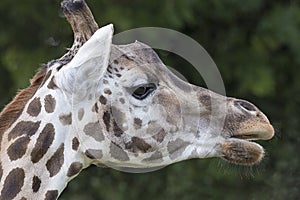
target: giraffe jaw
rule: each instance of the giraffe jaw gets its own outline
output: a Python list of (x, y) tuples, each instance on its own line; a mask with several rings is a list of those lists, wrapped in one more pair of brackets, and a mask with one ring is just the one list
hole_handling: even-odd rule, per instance
[(232, 136), (224, 141), (221, 145), (222, 158), (229, 162), (240, 165), (247, 165), (249, 166), (257, 164), (263, 159), (265, 153), (262, 146), (252, 141), (255, 140), (268, 140), (272, 138), (274, 134), (274, 128), (270, 125), (264, 127), (259, 130), (259, 129), (254, 130), (232, 135)]
[(264, 155), (264, 151), (263, 147), (256, 143), (250, 141), (239, 139), (232, 138), (227, 140), (223, 143), (221, 144), (222, 158), (227, 161), (235, 164), (242, 165), (246, 165), (250, 166), (258, 163), (263, 159)]

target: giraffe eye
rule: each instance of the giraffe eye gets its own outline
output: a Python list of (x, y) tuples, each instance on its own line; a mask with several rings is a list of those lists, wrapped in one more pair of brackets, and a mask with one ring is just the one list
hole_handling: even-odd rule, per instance
[(156, 85), (152, 83), (148, 84), (141, 85), (136, 88), (135, 89), (132, 94), (132, 96), (139, 100), (143, 100), (144, 99), (156, 89)]

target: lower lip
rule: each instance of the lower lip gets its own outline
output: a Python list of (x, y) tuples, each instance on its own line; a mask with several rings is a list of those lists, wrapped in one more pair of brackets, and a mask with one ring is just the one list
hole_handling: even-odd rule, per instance
[(264, 155), (264, 150), (259, 144), (245, 140), (232, 138), (227, 140), (221, 144), (222, 157), (227, 161), (236, 164), (241, 165), (245, 165), (249, 166), (257, 164), (263, 159)]

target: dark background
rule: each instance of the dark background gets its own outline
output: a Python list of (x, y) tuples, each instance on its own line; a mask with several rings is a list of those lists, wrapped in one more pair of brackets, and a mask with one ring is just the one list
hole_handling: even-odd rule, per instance
[[(106, 199), (120, 200), (139, 199), (147, 200), (160, 199), (190, 200), (195, 199), (260, 199), (300, 199), (300, 158), (299, 154), (300, 106), (300, 13), (299, 0), (254, 0), (250, 1), (230, 0), (165, 0), (153, 1), (129, 0), (89, 1), (88, 3), (99, 25), (114, 23), (116, 34), (128, 29), (146, 26), (153, 26), (173, 29), (186, 34), (199, 42), (209, 53), (219, 68), (225, 83), (227, 95), (246, 99), (256, 104), (270, 119), (276, 130), (276, 136), (270, 141), (260, 142), (266, 149), (266, 159), (259, 165), (251, 167), (234, 166), (218, 159), (191, 160), (171, 165), (159, 171), (145, 174), (127, 174), (112, 169), (91, 167), (83, 172), (69, 184), (61, 199), (83, 200)], [(23, 1), (1, 0), (0, 5), (0, 106), (3, 107), (15, 94), (18, 89), (26, 87), (40, 65), (60, 56), (71, 46), (73, 34), (68, 24), (61, 13), (58, 0), (29, 0)], [(163, 60), (183, 73), (192, 83), (204, 86), (200, 78), (188, 72), (187, 63), (181, 59), (162, 53)]]

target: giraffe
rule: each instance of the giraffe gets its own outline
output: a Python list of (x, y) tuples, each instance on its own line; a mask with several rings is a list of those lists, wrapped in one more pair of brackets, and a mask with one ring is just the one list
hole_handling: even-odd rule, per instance
[(74, 32), (74, 43), (68, 52), (59, 59), (51, 61), (40, 69), (32, 79), (29, 87), (20, 91), (12, 101), (3, 110), (0, 115), (0, 147), (1, 151), (0, 164), (0, 200), (23, 199), (41, 199), (52, 200), (57, 199), (69, 181), (76, 177), (81, 171), (91, 165), (138, 169), (158, 167), (193, 158), (218, 157), (235, 164), (252, 165), (259, 163), (264, 158), (264, 149), (252, 140), (267, 140), (273, 138), (274, 130), (268, 119), (258, 108), (248, 101), (222, 96), (204, 88), (189, 84), (173, 75), (150, 47), (140, 42), (124, 45), (112, 45), (113, 29), (112, 24), (99, 28), (84, 0), (63, 0), (62, 9)]

